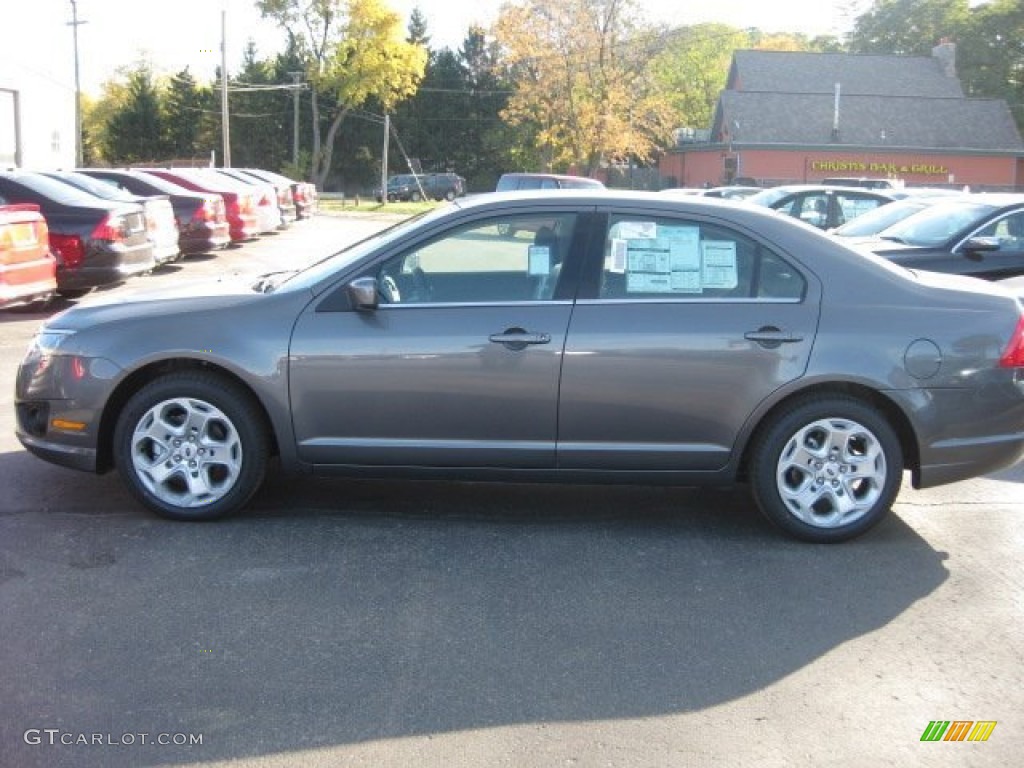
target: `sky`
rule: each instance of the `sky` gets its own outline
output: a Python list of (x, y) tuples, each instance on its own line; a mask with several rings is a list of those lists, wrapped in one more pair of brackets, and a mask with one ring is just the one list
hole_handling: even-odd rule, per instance
[[(283, 47), (283, 34), (273, 23), (261, 19), (253, 0), (75, 0), (80, 22), (78, 44), (80, 75), (83, 92), (98, 96), (102, 82), (114, 75), (118, 67), (130, 66), (145, 56), (159, 74), (172, 74), (186, 67), (201, 80), (211, 80), (220, 61), (222, 11), (227, 10), (228, 72), (239, 69), (246, 40), (254, 39), (259, 56), (271, 56)], [(648, 19), (679, 26), (714, 21), (742, 28), (756, 27), (766, 32), (799, 32), (812, 36), (822, 34), (844, 35), (851, 23), (846, 11), (852, 0), (637, 0)], [(4, 30), (4, 45), (0, 47), (0, 76), (5, 59), (12, 58), (74, 89), (74, 53), (71, 0), (0, 0), (0, 30)], [(459, 47), (472, 23), (487, 27), (496, 19), (501, 0), (383, 0), (407, 20), (413, 8), (418, 6), (426, 18), (432, 47)], [(24, 28), (27, 34), (9, 35), (9, 30)]]

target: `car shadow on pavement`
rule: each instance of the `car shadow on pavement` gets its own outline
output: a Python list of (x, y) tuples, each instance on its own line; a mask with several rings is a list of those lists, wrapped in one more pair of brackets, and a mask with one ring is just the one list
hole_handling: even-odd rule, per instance
[[(166, 522), (143, 511), (117, 489), (116, 478), (81, 475), (23, 461), (24, 453), (0, 454), (0, 472), (26, 474), (18, 510), (0, 519), (0, 609), (14, 627), (0, 654), (8, 674), (0, 710), (0, 738), (17, 764), (94, 766), (189, 764), (500, 726), (651, 717), (706, 709), (763, 690), (847, 642), (886, 625), (947, 580), (944, 557), (895, 516), (858, 540), (834, 547), (789, 541), (763, 522), (744, 491), (371, 481), (272, 477), (247, 513), (218, 523), (195, 525)], [(203, 745), (152, 750), (39, 748), (24, 744), (23, 730), (47, 727), (86, 733), (161, 732), (203, 734)], [(62, 488), (65, 473), (78, 489), (75, 504), (63, 509), (34, 501), (60, 491), (32, 491), (32, 485)], [(118, 510), (101, 515), (97, 498), (106, 495)]]

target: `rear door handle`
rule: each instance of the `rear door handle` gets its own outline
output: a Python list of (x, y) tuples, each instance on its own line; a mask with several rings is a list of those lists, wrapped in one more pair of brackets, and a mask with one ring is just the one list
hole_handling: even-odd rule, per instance
[(784, 331), (774, 326), (766, 326), (754, 331), (746, 332), (743, 338), (754, 342), (766, 348), (776, 348), (783, 344), (803, 341), (803, 335)]
[(522, 329), (513, 328), (515, 329), (509, 329), (502, 333), (493, 334), (489, 336), (489, 341), (496, 343), (505, 345), (511, 349), (519, 350), (524, 348), (529, 345), (547, 344), (551, 342), (551, 335), (546, 333), (530, 333)]

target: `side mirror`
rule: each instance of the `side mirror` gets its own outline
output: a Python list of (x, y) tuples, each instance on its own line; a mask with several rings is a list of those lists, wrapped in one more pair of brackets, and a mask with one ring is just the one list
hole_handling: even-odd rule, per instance
[(379, 304), (378, 295), (378, 284), (376, 279), (372, 277), (363, 277), (352, 281), (345, 286), (352, 307), (358, 311), (369, 311), (376, 310)]
[(1001, 246), (999, 238), (995, 237), (979, 236), (968, 239), (963, 245), (962, 250), (967, 253), (974, 253), (987, 252), (999, 250)]

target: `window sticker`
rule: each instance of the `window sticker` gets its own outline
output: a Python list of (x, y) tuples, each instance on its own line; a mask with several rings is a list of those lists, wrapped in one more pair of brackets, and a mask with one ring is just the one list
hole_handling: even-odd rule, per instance
[(655, 238), (635, 238), (626, 240), (626, 289), (628, 293), (700, 293), (702, 289), (700, 231), (698, 227), (688, 226), (659, 226)]
[(624, 274), (626, 271), (627, 261), (628, 243), (625, 239), (614, 238), (610, 240), (608, 272), (619, 274)]
[(731, 290), (736, 288), (738, 284), (737, 253), (735, 241), (715, 241), (709, 240), (702, 243), (702, 261), (701, 283), (703, 288)]
[(619, 221), (616, 226), (615, 236), (626, 240), (647, 239), (653, 239), (657, 237), (658, 229), (656, 222), (652, 221)]
[(693, 258), (692, 250), (684, 240), (660, 237), (653, 239), (638, 239), (627, 241), (627, 292), (646, 293), (697, 293), (701, 291), (699, 249), (697, 253), (697, 258)]
[(549, 246), (531, 245), (528, 249), (528, 275), (533, 276), (546, 276), (551, 274), (551, 250)]

